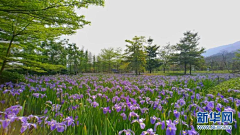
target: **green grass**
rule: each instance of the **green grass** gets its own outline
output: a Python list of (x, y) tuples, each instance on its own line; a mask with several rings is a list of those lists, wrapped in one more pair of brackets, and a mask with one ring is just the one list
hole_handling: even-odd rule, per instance
[(158, 73), (150, 73), (152, 74), (148, 73), (143, 74), (146, 75), (156, 75), (169, 76), (181, 76), (185, 74), (178, 72), (173, 73), (175, 72), (164, 72), (166, 73), (160, 72), (156, 72)]
[(231, 79), (227, 81), (223, 82), (216, 86), (209, 89), (208, 92), (209, 93), (210, 93), (215, 95), (219, 93), (223, 95), (225, 97), (233, 97), (240, 98), (240, 93), (237, 93), (232, 91), (228, 92), (228, 90), (232, 89), (233, 90), (240, 90), (240, 78), (233, 78), (235, 79)]
[(218, 70), (216, 71), (193, 71), (193, 73), (230, 73), (232, 71), (230, 69), (230, 72), (227, 70)]
[[(172, 76), (179, 76), (184, 75), (184, 71), (166, 71), (165, 73), (162, 71), (156, 71), (152, 73), (151, 74), (147, 72), (147, 73), (144, 74), (149, 75), (157, 75)], [(204, 73), (208, 74), (215, 73), (229, 73), (229, 71), (227, 70), (218, 70), (216, 71), (192, 71), (192, 74)], [(188, 70), (187, 72), (188, 76), (190, 73)]]

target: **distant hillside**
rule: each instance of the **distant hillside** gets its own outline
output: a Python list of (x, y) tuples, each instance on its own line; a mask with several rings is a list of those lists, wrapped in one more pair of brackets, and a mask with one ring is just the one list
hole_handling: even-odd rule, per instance
[[(205, 61), (206, 63), (210, 63), (212, 60), (216, 62), (222, 62), (223, 60), (223, 55), (222, 57), (223, 53), (217, 53), (219, 54), (212, 55), (208, 57), (205, 57)], [(233, 58), (235, 58), (235, 53), (234, 52), (230, 52), (228, 53), (224, 53), (224, 57), (225, 57), (227, 62), (232, 62)]]
[(239, 48), (240, 50), (240, 41), (237, 42), (232, 44), (222, 46), (209, 49), (204, 53), (202, 54), (204, 57), (208, 57), (214, 55), (216, 55), (224, 51), (226, 51), (230, 53), (230, 52), (234, 52), (238, 50)]

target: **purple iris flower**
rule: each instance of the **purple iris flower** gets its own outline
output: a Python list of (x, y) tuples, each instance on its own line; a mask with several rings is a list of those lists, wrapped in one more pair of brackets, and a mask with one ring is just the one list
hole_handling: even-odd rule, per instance
[(59, 112), (58, 111), (55, 115), (55, 117), (59, 116), (63, 117), (63, 114)]
[(154, 124), (156, 122), (157, 118), (156, 116), (152, 116), (154, 117), (150, 117), (151, 124)]
[(206, 96), (212, 98), (213, 98), (215, 97), (211, 94), (207, 94)]
[(126, 135), (135, 135), (135, 133), (130, 129), (125, 130), (125, 129), (121, 131), (117, 134), (120, 135), (121, 135), (124, 131)]
[(50, 130), (52, 130), (56, 129), (56, 126), (57, 122), (55, 120), (51, 120), (53, 121), (48, 122), (49, 127), (50, 125)]
[(23, 123), (27, 123), (27, 119), (29, 118), (26, 117), (18, 117), (19, 120)]
[(181, 120), (182, 124), (187, 126), (188, 127), (190, 126), (185, 122)]
[(22, 111), (22, 106), (18, 105), (13, 105), (15, 106), (12, 106), (6, 109), (5, 112), (7, 114), (13, 114), (17, 115), (20, 111), (21, 109)]
[(90, 103), (92, 103), (92, 100), (89, 98), (86, 100)]
[(10, 123), (10, 119), (6, 119), (4, 120), (0, 120), (0, 121), (2, 124), (3, 130), (4, 128), (5, 130), (6, 126), (7, 128)]
[(46, 88), (41, 88), (41, 91), (46, 91)]
[(187, 132), (183, 130), (182, 133), (182, 135), (187, 135)]
[(45, 109), (44, 112), (44, 114), (47, 114), (48, 110), (49, 109)]
[(94, 108), (100, 105), (98, 103), (94, 101), (93, 103), (92, 101), (92, 105)]
[(236, 111), (230, 107), (227, 107), (223, 109), (225, 110), (223, 111), (232, 112), (235, 114)]
[(162, 126), (162, 130), (165, 129), (166, 125), (165, 126), (165, 121), (160, 122), (163, 124), (161, 124)]
[(37, 98), (39, 98), (40, 94), (41, 93), (33, 93), (32, 95)]
[(127, 117), (125, 113), (121, 113), (121, 115), (123, 118), (124, 121), (125, 119), (126, 121)]
[(55, 111), (56, 112), (60, 110), (61, 106), (62, 105), (57, 104), (53, 104), (52, 107), (52, 111)]
[(116, 106), (115, 107), (116, 111), (119, 112), (121, 111), (122, 107), (123, 106), (118, 105)]
[(227, 98), (232, 102), (234, 102), (234, 98), (232, 97)]
[(46, 101), (46, 103), (52, 104), (52, 101)]
[(140, 109), (139, 105), (138, 107), (137, 104), (132, 105), (134, 104), (130, 105), (129, 108), (131, 110), (136, 110)]
[(46, 94), (41, 94), (41, 98), (47, 97), (46, 96)]
[(0, 101), (0, 103), (5, 104), (5, 102), (7, 101), (4, 100)]
[(180, 108), (180, 105), (177, 103), (175, 103), (174, 106), (176, 108)]
[(67, 117), (64, 121), (67, 126), (72, 126), (70, 125), (74, 126), (75, 124), (74, 125), (74, 121), (71, 117)]
[(28, 125), (25, 123), (23, 123), (21, 128), (20, 131), (21, 133), (25, 132), (26, 129), (27, 131)]
[(224, 98), (223, 97), (223, 101), (226, 103), (229, 103), (228, 99)]
[(138, 114), (134, 112), (130, 112), (129, 115), (129, 119), (130, 121), (131, 117), (135, 117), (139, 118), (139, 115)]
[(111, 109), (110, 111), (109, 107), (104, 107), (103, 109), (103, 113), (106, 114), (107, 112), (111, 113)]
[(176, 110), (173, 111), (175, 117), (178, 118), (179, 118), (180, 114), (181, 113)]
[(147, 113), (147, 112), (149, 109), (145, 107), (140, 109), (142, 114)]
[(138, 122), (140, 124), (140, 128), (143, 129), (145, 128), (145, 124), (142, 122), (146, 119), (140, 118), (142, 119), (136, 119), (131, 122), (132, 123)]
[(53, 120), (49, 122), (48, 123), (49, 127), (50, 125), (50, 130), (54, 130), (57, 129), (57, 132), (62, 132), (66, 129), (66, 125), (63, 123), (58, 123), (54, 120)]
[(58, 132), (62, 132), (66, 129), (66, 125), (62, 124), (63, 123), (59, 123), (56, 125), (57, 131)]
[(176, 135), (176, 131), (177, 129), (174, 123), (168, 123), (166, 133), (166, 135)]
[(143, 135), (148, 135), (146, 134), (151, 135), (155, 135), (155, 133), (152, 128), (151, 128), (146, 131), (144, 131), (140, 134)]
[(214, 101), (210, 101), (208, 102), (207, 103), (207, 107), (206, 105), (207, 108), (206, 109), (210, 111), (214, 108)]
[(196, 99), (198, 99), (198, 101), (201, 97), (199, 93), (196, 94)]
[(37, 119), (38, 122), (39, 118), (39, 117), (34, 115), (30, 115), (26, 118), (28, 119), (32, 119), (33, 118)]
[(220, 112), (221, 112), (222, 105), (219, 103), (216, 105), (216, 110)]
[(157, 122), (154, 127), (154, 131), (156, 132), (157, 128), (158, 125), (162, 125), (162, 122)]
[(226, 130), (227, 133), (232, 134), (232, 130), (230, 129)]
[(195, 129), (193, 125), (191, 125), (191, 130), (188, 130), (188, 134), (191, 135), (195, 135), (199, 134)]
[(158, 107), (158, 103), (154, 103), (153, 108), (154, 109), (156, 109)]
[(160, 105), (158, 105), (158, 110), (161, 111), (162, 111), (162, 106)]
[(185, 100), (181, 98), (182, 99), (180, 99), (176, 102), (181, 105), (179, 106), (182, 106), (186, 104)]
[(25, 132), (26, 129), (33, 127), (36, 129), (37, 128), (36, 124), (28, 123), (23, 123), (21, 128), (20, 131), (21, 133)]
[(141, 100), (140, 103), (143, 104), (145, 103), (145, 100)]
[(195, 95), (192, 95), (191, 97), (192, 101), (195, 97)]
[(177, 119), (172, 122), (176, 125), (179, 123), (179, 120)]
[(64, 99), (63, 99), (60, 104), (63, 105), (65, 101)]
[(233, 90), (234, 92), (239, 93), (240, 93), (240, 90)]

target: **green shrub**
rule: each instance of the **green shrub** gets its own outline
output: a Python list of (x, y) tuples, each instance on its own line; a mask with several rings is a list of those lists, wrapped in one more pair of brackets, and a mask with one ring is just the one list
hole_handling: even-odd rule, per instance
[(214, 87), (209, 89), (208, 92), (208, 93), (213, 94), (215, 95), (219, 93), (223, 95), (225, 97), (229, 97), (229, 96), (233, 97), (240, 98), (240, 93), (238, 93), (231, 90), (240, 90), (240, 78), (233, 78), (235, 79), (231, 79), (227, 81), (223, 82), (218, 85)]
[(5, 82), (10, 82), (10, 81), (15, 83), (18, 82), (24, 81), (25, 79), (24, 75), (20, 74), (16, 72), (3, 71), (0, 77), (0, 84), (4, 83)]

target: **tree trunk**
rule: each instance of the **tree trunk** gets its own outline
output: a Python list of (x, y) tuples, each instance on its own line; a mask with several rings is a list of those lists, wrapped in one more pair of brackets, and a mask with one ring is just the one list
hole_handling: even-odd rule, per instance
[(8, 47), (7, 54), (6, 52), (6, 57), (5, 57), (3, 62), (2, 65), (0, 72), (0, 76), (1, 75), (4, 69), (7, 62), (7, 60), (6, 60), (9, 55), (11, 46), (15, 36), (13, 35)]
[(163, 70), (164, 68), (164, 74), (166, 69), (164, 66)]
[(111, 73), (110, 62), (109, 63), (109, 73)]
[(152, 71), (150, 68), (150, 75)]
[(184, 73), (186, 76), (187, 65), (186, 61), (184, 64)]
[(192, 68), (191, 67), (192, 65), (190, 63), (190, 76), (191, 74)]
[(71, 61), (70, 63), (70, 75), (71, 73)]

